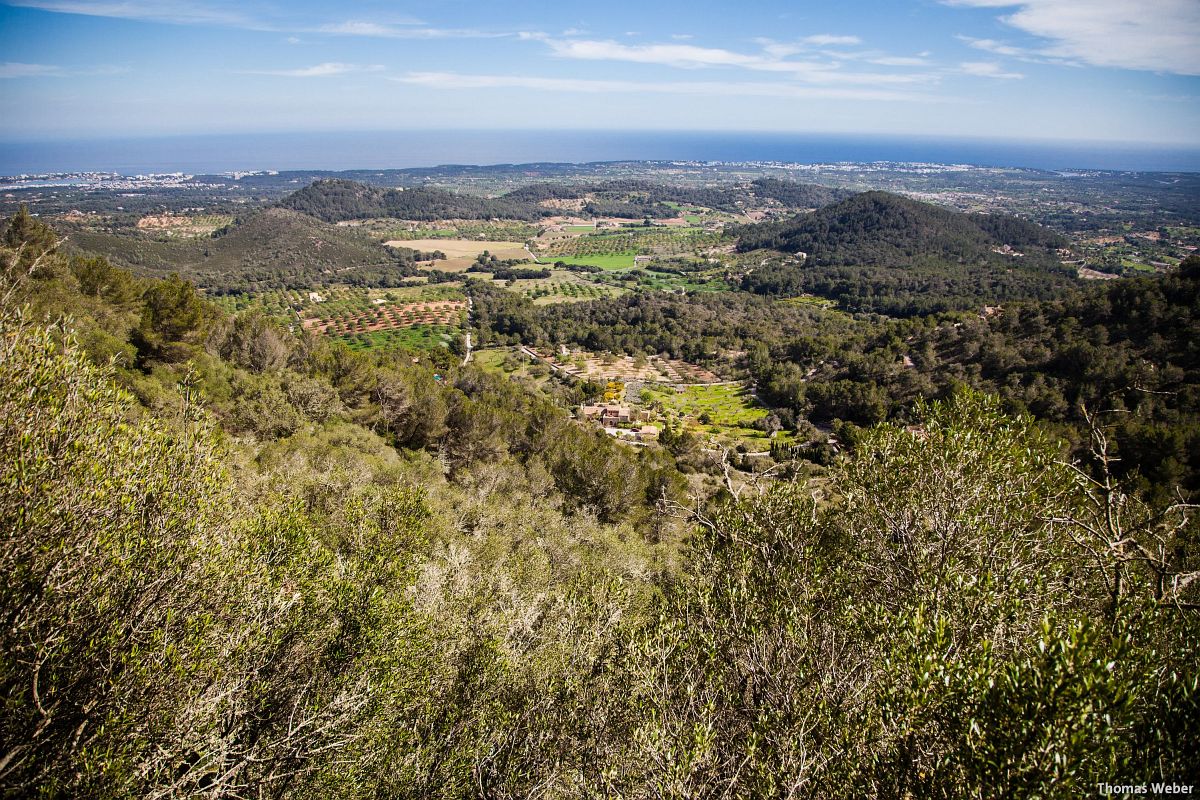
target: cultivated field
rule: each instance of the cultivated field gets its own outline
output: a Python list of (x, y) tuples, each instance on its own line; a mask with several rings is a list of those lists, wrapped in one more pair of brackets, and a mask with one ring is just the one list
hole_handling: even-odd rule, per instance
[(638, 227), (602, 230), (577, 236), (559, 236), (540, 241), (537, 255), (540, 261), (550, 263), (561, 261), (568, 264), (593, 265), (609, 270), (623, 270), (635, 266), (635, 256), (666, 256), (691, 254), (720, 242), (721, 235), (694, 228), (666, 228), (659, 226), (647, 228)]
[(462, 300), (437, 300), (408, 303), (394, 303), (383, 300), (375, 300), (372, 308), (342, 311), (331, 314), (315, 308), (301, 321), (304, 327), (315, 332), (331, 335), (345, 335), (377, 332), (423, 325), (445, 326), (458, 323), (468, 304)]
[(650, 409), (670, 418), (681, 419), (690, 431), (700, 435), (745, 442), (755, 448), (768, 449), (772, 440), (765, 432), (750, 426), (770, 413), (750, 393), (744, 385), (689, 386), (680, 391), (650, 386), (641, 393)]
[[(511, 281), (507, 280), (496, 280), (495, 285), (530, 299), (534, 304), (539, 305), (568, 302), (575, 302), (619, 296), (629, 291), (623, 287), (598, 283), (566, 270), (552, 270), (550, 278), (519, 279)], [(481, 277), (489, 273), (472, 273)]]
[(586, 351), (572, 351), (566, 355), (535, 351), (541, 357), (551, 361), (569, 373), (598, 382), (619, 381), (623, 383), (638, 382), (655, 382), (673, 384), (708, 384), (721, 382), (720, 376), (700, 366), (679, 360), (663, 358), (659, 356), (639, 357), (604, 354), (597, 355)]
[(459, 328), (466, 310), (466, 302), (461, 292), (453, 286), (438, 285), (379, 289), (352, 287), (318, 288), (306, 291), (282, 290), (253, 295), (245, 294), (212, 297), (213, 301), (232, 314), (257, 307), (284, 323), (294, 324), (298, 320), (307, 331), (345, 339), (353, 348), (402, 346), (420, 348), (446, 344)]
[(424, 252), (441, 251), (448, 258), (434, 262), (434, 268), (446, 271), (465, 271), (484, 250), (500, 259), (528, 259), (529, 255), (524, 248), (523, 243), (512, 241), (456, 239), (448, 238), (430, 238), (428, 239), (397, 239), (384, 242), (387, 246), (408, 248)]
[(138, 220), (137, 227), (141, 232), (173, 238), (175, 237), (186, 238), (211, 235), (215, 231), (232, 223), (234, 218), (228, 215), (192, 215), (162, 214), (158, 215), (147, 215)]

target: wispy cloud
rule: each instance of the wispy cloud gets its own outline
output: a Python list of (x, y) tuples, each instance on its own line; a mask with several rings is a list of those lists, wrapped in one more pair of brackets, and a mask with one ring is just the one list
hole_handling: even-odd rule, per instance
[(66, 68), (61, 66), (15, 62), (0, 63), (0, 79), (29, 78), (58, 78), (115, 75), (127, 73), (129, 69), (124, 67), (109, 65), (81, 68)]
[(62, 77), (67, 74), (61, 67), (53, 65), (36, 64), (15, 62), (0, 63), (0, 79), (38, 77)]
[(851, 46), (861, 44), (861, 40), (858, 36), (822, 34), (818, 34), (805, 37), (801, 40), (807, 44), (822, 47), (844, 45)]
[(931, 63), (928, 58), (921, 56), (868, 56), (865, 60), (869, 63), (884, 66), (913, 67), (920, 67), (929, 66)]
[(585, 93), (657, 93), (683, 95), (754, 96), (805, 99), (834, 99), (917, 102), (940, 102), (946, 99), (923, 93), (850, 87), (821, 87), (772, 82), (707, 81), (641, 81), (537, 77), (533, 76), (468, 74), (437, 72), (412, 72), (390, 79), (401, 83), (444, 89), (479, 89), (516, 88), (543, 91)]
[(959, 66), (962, 73), (973, 76), (997, 79), (1021, 79), (1026, 77), (1020, 73), (1005, 71), (997, 62), (962, 62)]
[(958, 34), (955, 38), (975, 49), (1001, 56), (1022, 58), (1028, 56), (1029, 52), (1025, 49), (989, 38), (975, 38)]
[(380, 72), (386, 68), (382, 65), (359, 65), (334, 62), (326, 62), (313, 66), (293, 69), (271, 70), (253, 70), (241, 71), (241, 74), (252, 74), (285, 77), (305, 78), (322, 77), (330, 77), (355, 73)]
[[(663, 43), (631, 45), (609, 40), (554, 39), (540, 34), (524, 33), (521, 38), (542, 40), (556, 57), (584, 60), (603, 60), (667, 66), (684, 69), (731, 68), (785, 74), (796, 80), (817, 84), (916, 84), (937, 81), (933, 73), (906, 73), (891, 71), (856, 72), (844, 70), (841, 63), (845, 58), (835, 53), (822, 53), (819, 58), (790, 59), (803, 51), (805, 47), (761, 40), (762, 52), (746, 53), (726, 49), (676, 43)], [(921, 66), (924, 62), (903, 58), (879, 64), (890, 66)], [(886, 54), (874, 53), (877, 58), (887, 58)]]
[[(1080, 0), (942, 0), (946, 5), (994, 8), (1014, 8), (1014, 12), (998, 17), (1005, 24), (1047, 41), (1047, 45), (1035, 48), (1032, 55), (1072, 60), (1095, 66), (1166, 72), (1184, 75), (1200, 75), (1200, 3), (1193, 0)], [(982, 38), (979, 49), (1007, 46)]]
[(490, 32), (471, 29), (456, 29), (429, 27), (412, 24), (386, 23), (357, 20), (350, 20), (342, 22), (325, 24), (303, 31), (311, 33), (393, 39), (439, 39), (462, 38), (500, 38), (510, 36), (508, 32)]
[(117, 2), (91, 2), (87, 0), (6, 0), (10, 5), (60, 13), (148, 21), (172, 24), (200, 24), (236, 27), (255, 27), (254, 20), (239, 11), (194, 3), (152, 0), (121, 0)]
[(88, 0), (5, 0), (11, 5), (58, 13), (126, 19), (177, 25), (202, 25), (268, 32), (297, 34), (317, 34), (398, 39), (488, 38), (510, 35), (476, 30), (431, 27), (414, 18), (395, 16), (382, 20), (349, 20), (303, 25), (288, 21), (280, 21), (268, 15), (254, 15), (242, 10), (218, 5), (168, 0), (128, 0), (92, 2)]

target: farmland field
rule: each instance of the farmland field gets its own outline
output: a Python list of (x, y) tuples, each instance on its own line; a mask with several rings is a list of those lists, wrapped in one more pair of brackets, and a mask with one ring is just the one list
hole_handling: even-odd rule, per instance
[(743, 385), (687, 386), (682, 392), (650, 386), (642, 392), (652, 409), (661, 409), (665, 415), (683, 420), (686, 426), (696, 434), (743, 441), (756, 447), (769, 448), (771, 439), (764, 431), (751, 427), (753, 423), (767, 416), (768, 410), (755, 399)]
[(539, 259), (544, 263), (551, 264), (560, 263), (577, 266), (594, 266), (609, 270), (621, 270), (633, 268), (634, 264), (635, 253), (596, 254), (583, 256), (575, 256), (549, 255), (539, 254)]
[(438, 325), (443, 326), (456, 324), (467, 307), (464, 300), (435, 300), (401, 303), (378, 299), (372, 301), (369, 307), (334, 311), (321, 308), (311, 309), (302, 320), (304, 327), (315, 332), (333, 335), (342, 335), (377, 332), (422, 325)]
[(666, 256), (691, 253), (699, 249), (714, 246), (721, 241), (720, 235), (693, 228), (633, 227), (585, 234), (580, 236), (553, 239), (543, 244), (537, 255), (542, 262), (592, 265), (611, 270), (629, 269), (635, 265), (635, 256), (642, 255)]
[(550, 278), (522, 279), (514, 281), (509, 286), (507, 281), (502, 283), (508, 290), (526, 297), (537, 305), (543, 305), (562, 302), (574, 302), (618, 296), (628, 291), (622, 287), (597, 284), (568, 271), (554, 270)]
[[(656, 355), (639, 357), (592, 353), (587, 351), (577, 350), (565, 356), (555, 355), (552, 360), (571, 374), (600, 382), (615, 381), (626, 383), (634, 381), (680, 384), (705, 384), (719, 382), (722, 378), (703, 367), (675, 359), (667, 359)], [(540, 353), (543, 358), (549, 357), (549, 353)]]
[(458, 327), (443, 325), (416, 325), (411, 327), (365, 333), (343, 334), (338, 336), (353, 350), (358, 350), (375, 348), (382, 349), (402, 347), (408, 349), (424, 349), (447, 346), (458, 332)]
[(484, 251), (503, 259), (528, 257), (521, 242), (440, 238), (416, 239), (392, 240), (384, 243), (389, 246), (401, 247), (423, 251), (441, 250), (448, 258), (467, 257), (474, 258)]
[(344, 339), (355, 348), (392, 346), (427, 347), (447, 343), (459, 327), (466, 308), (466, 302), (461, 291), (451, 286), (440, 285), (376, 289), (353, 287), (320, 288), (308, 291), (283, 290), (254, 295), (245, 294), (220, 296), (211, 299), (231, 314), (257, 308), (283, 322), (294, 323), (298, 320), (306, 330)]
[(173, 214), (146, 215), (137, 221), (137, 228), (145, 234), (175, 238), (185, 238), (211, 235), (215, 231), (232, 223), (234, 219), (231, 215), (211, 214), (191, 215)]
[(399, 239), (385, 242), (387, 246), (408, 248), (425, 252), (440, 251), (446, 255), (446, 259), (437, 261), (434, 266), (438, 269), (450, 272), (465, 271), (473, 264), (477, 256), (486, 251), (500, 259), (528, 259), (529, 255), (521, 242), (511, 241), (457, 239), (448, 238), (433, 238), (429, 239)]

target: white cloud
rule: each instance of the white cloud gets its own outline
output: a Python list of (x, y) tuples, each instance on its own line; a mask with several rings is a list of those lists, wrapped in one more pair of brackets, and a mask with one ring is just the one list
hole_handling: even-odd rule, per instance
[(123, 74), (129, 72), (129, 68), (110, 65), (103, 65), (84, 68), (68, 69), (61, 66), (15, 62), (0, 63), (0, 79), (52, 77), (56, 78), (69, 77), (104, 76)]
[(1006, 72), (997, 62), (961, 62), (960, 69), (962, 73), (973, 76), (1000, 79), (1021, 79), (1025, 77), (1023, 74), (1014, 72)]
[(36, 77), (63, 77), (67, 73), (60, 66), (14, 62), (0, 63), (0, 79)]
[(467, 29), (447, 29), (430, 27), (415, 19), (404, 17), (390, 17), (384, 21), (351, 20), (306, 26), (281, 22), (267, 17), (250, 15), (214, 4), (204, 4), (171, 0), (128, 0), (92, 2), (88, 0), (4, 0), (12, 5), (59, 13), (126, 19), (180, 25), (207, 25), (265, 32), (338, 35), (401, 39), (485, 38), (509, 35), (504, 33), (490, 33)]
[(972, 48), (998, 55), (1010, 57), (1025, 57), (1030, 54), (1024, 49), (988, 38), (979, 39), (960, 35), (955, 37)]
[(801, 40), (805, 43), (818, 46), (855, 45), (861, 44), (861, 39), (856, 36), (833, 35), (827, 34), (810, 35)]
[(326, 62), (314, 66), (294, 69), (276, 70), (259, 70), (243, 71), (243, 74), (252, 74), (276, 76), (305, 78), (314, 77), (330, 77), (354, 73), (375, 72), (384, 71), (384, 65), (359, 65), (334, 62)]
[(239, 12), (217, 7), (207, 7), (194, 3), (153, 0), (121, 0), (117, 2), (90, 2), (86, 0), (6, 0), (11, 5), (59, 13), (161, 22), (172, 24), (202, 24), (241, 27), (255, 27), (254, 21)]
[[(839, 84), (914, 84), (937, 81), (933, 74), (885, 72), (853, 72), (842, 70), (838, 54), (826, 54), (824, 59), (787, 60), (803, 50), (794, 45), (784, 45), (762, 40), (762, 53), (743, 53), (720, 48), (702, 47), (689, 44), (667, 43), (631, 45), (609, 40), (558, 40), (523, 33), (523, 38), (538, 38), (551, 48), (552, 53), (558, 57), (585, 60), (606, 60), (668, 66), (686, 69), (717, 68), (732, 68), (786, 74), (797, 80), (812, 83)], [(888, 66), (911, 66), (893, 62)], [(881, 58), (887, 58), (882, 54), (874, 54)]]
[(516, 88), (545, 91), (585, 93), (657, 93), (687, 95), (754, 96), (806, 99), (843, 99), (876, 101), (939, 102), (945, 99), (926, 94), (893, 90), (844, 87), (819, 87), (770, 82), (706, 81), (639, 81), (537, 77), (533, 76), (489, 75), (431, 72), (412, 72), (389, 79), (400, 83), (443, 89), (479, 89)]
[(1013, 8), (1013, 12), (999, 17), (1004, 23), (1047, 41), (1046, 45), (1037, 49), (1036, 55), (1074, 60), (1096, 66), (1167, 72), (1185, 75), (1200, 75), (1200, 3), (1195, 0), (1020, 0), (1011, 3), (999, 0), (943, 0), (947, 5), (993, 8)]
[(909, 67), (928, 66), (930, 63), (926, 57), (881, 56), (879, 57), (868, 57), (866, 60), (870, 63), (883, 66), (892, 66)]

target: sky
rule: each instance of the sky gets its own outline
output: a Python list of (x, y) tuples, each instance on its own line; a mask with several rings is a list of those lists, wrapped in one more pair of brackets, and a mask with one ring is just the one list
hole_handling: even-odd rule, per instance
[(196, 134), (441, 129), (528, 129), (757, 131), (1117, 142), (1195, 146), (1200, 143), (1200, 0), (848, 0), (818, 3), (801, 0), (548, 2), (479, 0), (335, 3), (306, 0), (184, 2), (176, 0), (0, 0), (0, 140), (17, 141)]

